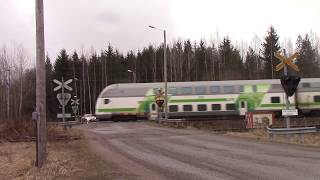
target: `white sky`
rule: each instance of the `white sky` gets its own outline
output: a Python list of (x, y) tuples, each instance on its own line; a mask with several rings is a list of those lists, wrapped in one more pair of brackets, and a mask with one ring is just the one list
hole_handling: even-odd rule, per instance
[[(319, 34), (320, 30), (320, 1), (316, 0), (194, 0), (44, 0), (45, 6), (45, 26), (46, 48), (51, 58), (55, 58), (60, 49), (65, 48), (69, 51), (94, 48), (98, 51), (106, 47), (109, 42), (122, 52), (140, 49), (150, 44), (158, 44), (164, 40), (161, 32), (148, 28), (147, 25), (153, 25), (167, 30), (167, 34), (169, 43), (179, 38), (195, 40), (199, 41), (201, 37), (209, 40), (216, 37), (218, 31), (221, 38), (228, 35), (234, 41), (238, 42), (245, 41), (250, 43), (255, 35), (261, 38), (265, 37), (268, 26), (274, 25), (282, 41), (287, 38), (291, 38), (294, 44), (298, 34), (304, 34), (312, 31)], [(35, 31), (34, 0), (0, 0), (0, 44), (23, 44), (32, 56), (35, 54)]]

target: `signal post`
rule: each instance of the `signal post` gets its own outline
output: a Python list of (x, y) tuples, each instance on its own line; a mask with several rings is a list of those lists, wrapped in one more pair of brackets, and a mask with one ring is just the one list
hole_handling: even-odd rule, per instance
[[(65, 113), (65, 107), (69, 101), (71, 97), (71, 94), (69, 93), (65, 93), (65, 89), (72, 91), (72, 89), (68, 84), (72, 82), (72, 79), (70, 79), (66, 81), (65, 82), (63, 76), (61, 81), (59, 81), (55, 79), (52, 81), (58, 85), (58, 86), (54, 88), (54, 91), (61, 89), (62, 93), (57, 94), (57, 98), (60, 103), (62, 107), (62, 114), (58, 114), (57, 116), (58, 118), (62, 118), (64, 124), (66, 122), (65, 119), (66, 117), (70, 117), (72, 115)], [(64, 126), (65, 131), (66, 130), (66, 126)]]
[(160, 89), (159, 89), (155, 96), (155, 101), (158, 107), (157, 113), (158, 111), (158, 117), (159, 119), (162, 118), (161, 115), (162, 110), (163, 112), (162, 108), (163, 110), (163, 105), (165, 100), (164, 99), (164, 92)]
[(291, 67), (294, 70), (298, 72), (300, 71), (298, 66), (297, 65), (293, 63), (293, 60), (297, 58), (300, 55), (297, 53), (294, 54), (288, 58), (286, 56), (286, 52), (284, 48), (283, 52), (283, 56), (278, 52), (274, 54), (276, 58), (280, 60), (282, 62), (276, 66), (276, 71), (281, 71), (279, 70), (284, 69), (284, 75), (281, 79), (281, 84), (285, 92), (286, 96), (286, 110), (281, 112), (284, 117), (285, 115), (286, 123), (286, 128), (290, 128), (290, 115), (298, 115), (297, 109), (294, 110), (294, 112), (291, 112), (289, 107), (290, 105), (289, 97), (293, 95), (295, 92), (300, 81), (300, 77), (296, 76), (293, 76), (289, 75), (287, 66)]

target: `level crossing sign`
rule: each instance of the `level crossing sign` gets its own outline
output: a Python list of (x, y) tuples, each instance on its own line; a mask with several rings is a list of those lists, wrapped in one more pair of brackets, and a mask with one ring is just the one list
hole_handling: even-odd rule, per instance
[(63, 106), (67, 105), (67, 104), (69, 101), (71, 97), (71, 94), (69, 93), (62, 93), (64, 94), (60, 93), (58, 95), (57, 93), (57, 98), (61, 105)]
[(70, 79), (64, 82), (61, 82), (55, 79), (53, 81), (57, 84), (59, 85), (53, 89), (55, 90), (53, 91), (56, 91), (62, 88), (63, 87), (68, 90), (71, 91), (72, 91), (72, 88), (69, 86), (67, 85), (72, 82), (72, 79)]
[(162, 89), (157, 89), (155, 92), (155, 100), (156, 104), (160, 107), (162, 107), (164, 103), (164, 91), (163, 93)]
[(71, 99), (71, 103), (73, 112), (75, 114), (77, 114), (78, 110), (79, 103), (79, 99), (75, 98), (77, 99)]
[(280, 52), (276, 52), (275, 54), (274, 52), (275, 57), (281, 61), (281, 63), (276, 66), (276, 71), (279, 71), (287, 65), (293, 69), (298, 72), (300, 71), (299, 67), (295, 64), (294, 65), (293, 60), (297, 58), (299, 55), (298, 53), (294, 53), (293, 55), (288, 58), (287, 58), (279, 53)]
[(71, 99), (71, 105), (79, 105), (79, 99)]

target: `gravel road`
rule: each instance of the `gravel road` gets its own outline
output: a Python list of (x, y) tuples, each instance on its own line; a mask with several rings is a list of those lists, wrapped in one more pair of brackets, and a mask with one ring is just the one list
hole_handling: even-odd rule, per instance
[(267, 180), (271, 179), (288, 180), (320, 180), (320, 149), (285, 144), (266, 142), (262, 142), (217, 134), (212, 132), (189, 129), (177, 129), (161, 127), (145, 122), (124, 122), (118, 123), (106, 122), (104, 123), (97, 123), (82, 127), (90, 143), (92, 149), (98, 153), (110, 163), (110, 170), (114, 179), (143, 179), (147, 180), (168, 179), (179, 179), (183, 180), (190, 179), (231, 180), (237, 180), (241, 179), (246, 180)]

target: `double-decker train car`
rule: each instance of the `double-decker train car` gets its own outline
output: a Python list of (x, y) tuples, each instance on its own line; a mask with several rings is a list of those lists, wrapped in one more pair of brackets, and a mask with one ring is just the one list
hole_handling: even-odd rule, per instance
[[(169, 117), (199, 117), (222, 116), (243, 116), (246, 112), (255, 111), (272, 111), (278, 113), (285, 108), (285, 94), (283, 90), (279, 79), (271, 80), (247, 80), (225, 81), (208, 81), (186, 82), (168, 82), (168, 113)], [(96, 110), (95, 114), (98, 119), (108, 119), (121, 117), (142, 118), (146, 118), (153, 119), (157, 114), (157, 106), (155, 102), (156, 92), (163, 87), (163, 83), (130, 83), (128, 84), (114, 84), (106, 87), (100, 94), (96, 103)], [(300, 113), (309, 114), (320, 114), (320, 78), (306, 78), (301, 80), (294, 96), (289, 98), (290, 104), (290, 109), (298, 109)]]

